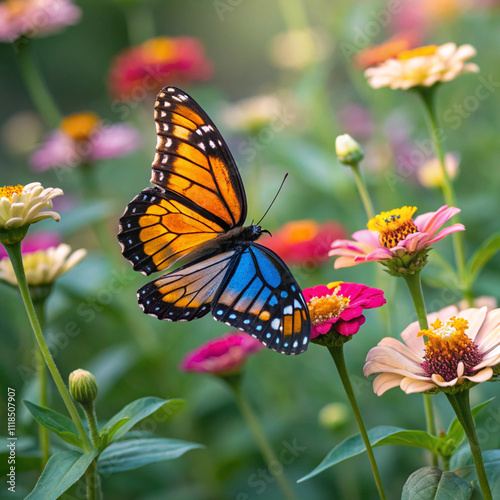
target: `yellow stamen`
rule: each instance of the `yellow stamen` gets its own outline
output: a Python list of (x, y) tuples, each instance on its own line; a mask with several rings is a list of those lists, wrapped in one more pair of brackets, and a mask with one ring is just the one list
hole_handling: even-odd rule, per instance
[(400, 60), (407, 60), (416, 57), (420, 57), (425, 56), (434, 55), (438, 47), (435, 45), (428, 45), (430, 46), (425, 46), (417, 48), (410, 50), (404, 51), (398, 54), (397, 57)]
[(172, 57), (174, 50), (174, 45), (170, 39), (166, 37), (159, 37), (149, 40), (142, 44), (142, 47), (149, 60), (156, 61), (163, 61)]
[(412, 219), (413, 214), (417, 211), (417, 207), (404, 206), (400, 209), (395, 209), (388, 212), (383, 212), (369, 221), (367, 225), (368, 229), (372, 231), (378, 231), (380, 234), (380, 243), (387, 248), (394, 248), (400, 241), (405, 239), (409, 234), (416, 233), (418, 230)]
[(349, 297), (346, 297), (342, 295), (338, 295), (341, 287), (337, 287), (333, 294), (320, 297), (314, 297), (309, 300), (308, 305), (311, 321), (314, 325), (318, 325), (324, 323), (328, 320), (338, 317), (342, 312), (349, 305), (350, 301)]
[(90, 112), (84, 112), (80, 113), (77, 113), (70, 115), (63, 120), (61, 124), (61, 129), (67, 134), (75, 140), (87, 140), (90, 134), (100, 122), (100, 118), (97, 114)]
[(2, 198), (6, 198), (10, 201), (12, 201), (13, 194), (16, 193), (20, 197), (24, 187), (25, 186), (19, 185), (15, 185), (17, 186), (5, 186), (1, 188), (0, 189), (0, 199)]

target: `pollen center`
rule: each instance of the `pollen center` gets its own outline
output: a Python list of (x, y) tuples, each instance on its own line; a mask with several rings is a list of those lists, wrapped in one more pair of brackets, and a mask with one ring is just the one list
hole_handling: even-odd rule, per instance
[(321, 297), (313, 297), (309, 300), (308, 305), (311, 321), (313, 325), (318, 325), (326, 322), (327, 320), (338, 317), (342, 312), (350, 304), (350, 298), (342, 295), (337, 295), (341, 287), (337, 287), (332, 295), (328, 295)]
[(367, 225), (368, 229), (372, 231), (378, 231), (380, 235), (379, 238), (381, 245), (387, 248), (393, 248), (410, 234), (418, 232), (418, 229), (412, 219), (413, 214), (417, 211), (417, 207), (410, 207), (406, 206), (399, 209), (395, 209), (388, 212), (383, 212), (369, 221)]
[(61, 129), (68, 135), (75, 140), (79, 141), (88, 139), (90, 134), (97, 126), (100, 120), (97, 114), (90, 112), (83, 113), (76, 113), (68, 116), (61, 122)]
[(428, 45), (430, 46), (425, 46), (417, 48), (410, 50), (404, 51), (398, 54), (397, 57), (400, 60), (407, 60), (412, 58), (425, 56), (434, 55), (437, 49), (437, 45)]
[[(443, 324), (441, 320), (437, 319), (428, 330), (422, 330), (417, 334), (427, 336), (428, 340), (425, 346), (425, 354), (422, 366), (428, 376), (435, 374), (440, 374), (447, 383), (457, 377), (464, 375), (472, 375), (476, 372), (472, 369), (481, 362), (483, 356), (479, 353), (477, 345), (465, 333), (468, 328), (468, 321), (462, 318), (456, 318), (454, 315), (450, 320)], [(463, 368), (463, 373), (458, 373), (460, 363)]]
[(24, 186), (20, 185), (15, 185), (17, 186), (5, 186), (1, 188), (0, 189), (0, 199), (2, 198), (6, 198), (10, 201), (12, 201), (12, 198), (14, 194), (16, 194), (20, 197), (23, 190)]

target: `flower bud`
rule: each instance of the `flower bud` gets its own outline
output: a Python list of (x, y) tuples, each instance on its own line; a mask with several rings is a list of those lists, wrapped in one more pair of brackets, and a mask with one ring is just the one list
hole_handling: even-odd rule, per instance
[(335, 430), (342, 428), (349, 420), (349, 413), (347, 408), (345, 404), (341, 403), (329, 403), (320, 410), (318, 417), (319, 422), (323, 427), (328, 429)]
[(83, 405), (91, 404), (97, 396), (98, 392), (98, 387), (97, 382), (93, 374), (85, 370), (78, 369), (69, 374), (69, 390), (74, 400)]
[(339, 161), (345, 165), (352, 166), (356, 165), (364, 158), (364, 154), (363, 150), (357, 141), (352, 138), (349, 134), (338, 135), (335, 142), (336, 152)]

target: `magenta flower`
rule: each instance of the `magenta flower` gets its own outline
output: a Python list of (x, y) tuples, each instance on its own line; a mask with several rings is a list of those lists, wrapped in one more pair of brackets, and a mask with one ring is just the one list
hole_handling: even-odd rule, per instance
[[(41, 250), (46, 250), (51, 247), (55, 247), (62, 243), (61, 238), (57, 232), (44, 231), (32, 232), (34, 233), (29, 232), (21, 242), (21, 250), (23, 255), (35, 252)], [(8, 257), (7, 253), (2, 245), (0, 248), (0, 259)]]
[(245, 333), (236, 332), (234, 333), (229, 333), (223, 336), (209, 341), (187, 354), (181, 364), (180, 369), (184, 371), (200, 372), (204, 372), (221, 375), (239, 372), (248, 357), (264, 348), (264, 347), (259, 341)]
[(335, 282), (327, 286), (321, 285), (304, 289), (303, 294), (308, 305), (312, 324), (311, 335), (312, 339), (329, 332), (333, 326), (340, 335), (349, 336), (354, 335), (365, 321), (363, 314), (364, 309), (376, 308), (386, 303), (382, 290), (355, 283), (343, 283)]
[(435, 212), (431, 212), (418, 216), (413, 221), (412, 217), (417, 209), (416, 207), (406, 207), (379, 214), (368, 222), (368, 229), (355, 232), (352, 236), (354, 240), (338, 240), (333, 243), (329, 256), (340, 256), (335, 262), (335, 269), (356, 265), (363, 262), (374, 261), (380, 261), (387, 264), (391, 261), (397, 261), (398, 271), (403, 272), (410, 264), (417, 265), (426, 257), (422, 254), (434, 243), (452, 233), (465, 230), (464, 226), (458, 223), (442, 229), (443, 225), (455, 215), (461, 211), (457, 208), (445, 206)]
[(81, 10), (69, 0), (6, 0), (0, 4), (0, 41), (7, 42), (12, 42), (22, 36), (31, 37), (38, 37), (57, 32), (67, 26), (76, 24), (79, 20), (81, 16)]
[(80, 163), (89, 162), (112, 158), (117, 158), (125, 156), (138, 148), (140, 144), (139, 132), (127, 124), (103, 124), (99, 117), (91, 113), (78, 113), (67, 117), (61, 124), (61, 128), (51, 133), (47, 139), (31, 157), (31, 163), (36, 171), (43, 171), (56, 167), (72, 167)]

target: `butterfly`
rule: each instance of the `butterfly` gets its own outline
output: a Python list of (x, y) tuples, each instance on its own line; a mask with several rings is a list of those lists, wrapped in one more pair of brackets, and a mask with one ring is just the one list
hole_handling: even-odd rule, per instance
[(177, 263), (183, 265), (145, 285), (137, 291), (139, 304), (145, 313), (163, 320), (189, 321), (203, 317), (210, 312), (215, 319), (248, 333), (273, 350), (287, 354), (298, 354), (307, 350), (311, 328), (308, 308), (300, 288), (285, 264), (274, 252), (255, 242), (264, 232), (260, 225), (243, 226), (247, 213), (247, 204), (244, 187), (235, 162), (228, 147), (215, 125), (194, 99), (181, 90), (170, 86), (162, 89), (155, 103), (155, 119), (157, 134), (156, 154), (152, 166), (152, 187), (144, 189), (130, 202), (121, 218), (118, 237), (124, 257), (132, 263), (134, 269), (146, 275), (167, 269)]

